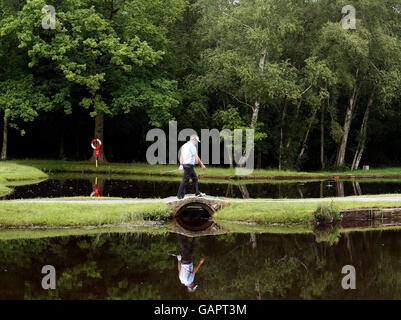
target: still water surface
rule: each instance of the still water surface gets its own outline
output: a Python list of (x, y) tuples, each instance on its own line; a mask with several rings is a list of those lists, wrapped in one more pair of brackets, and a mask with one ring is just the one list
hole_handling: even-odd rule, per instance
[[(204, 236), (187, 239), (174, 233), (156, 234), (139, 233), (113, 234), (104, 234), (92, 236), (74, 236), (25, 240), (14, 240), (0, 241), (0, 299), (231, 299), (401, 299), (401, 230), (344, 233), (337, 243), (332, 245), (324, 242), (316, 242), (314, 234), (292, 235), (250, 234), (228, 234), (213, 236)], [(193, 280), (199, 286), (194, 293), (189, 293), (179, 279), (176, 259), (172, 254), (182, 254), (181, 241), (188, 241), (187, 246), (194, 251), (192, 259), (195, 266), (201, 258), (206, 259)], [(43, 290), (41, 286), (42, 277), (41, 270), (44, 265), (52, 265), (56, 268), (57, 290)], [(341, 270), (344, 265), (353, 265), (356, 270), (356, 290), (343, 290), (341, 284), (342, 277)]]
[[(335, 181), (263, 183), (253, 183), (240, 185), (223, 183), (207, 183), (200, 180), (200, 190), (208, 195), (238, 198), (313, 198), (360, 195), (395, 193), (401, 193), (401, 180), (394, 180), (390, 182), (385, 180), (378, 180), (377, 182)], [(96, 185), (95, 177), (91, 179), (77, 178), (59, 178), (55, 175), (49, 179), (36, 184), (13, 187), (14, 191), (3, 199), (23, 199), (43, 197), (58, 197), (89, 196), (97, 193), (103, 196), (131, 198), (163, 198), (176, 195), (180, 181), (125, 180), (109, 178), (99, 178)], [(193, 193), (192, 186), (188, 184), (187, 193)]]

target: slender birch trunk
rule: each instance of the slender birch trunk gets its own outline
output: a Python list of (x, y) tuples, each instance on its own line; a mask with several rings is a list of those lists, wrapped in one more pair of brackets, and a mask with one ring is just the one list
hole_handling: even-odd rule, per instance
[[(324, 169), (325, 169), (324, 153), (324, 139), (325, 139), (324, 134), (324, 130), (325, 110), (325, 100), (322, 100), (321, 105), (321, 110), (320, 108), (321, 113), (320, 126), (320, 156), (321, 168)], [(327, 81), (325, 84), (325, 89), (327, 89)], [(329, 99), (327, 103), (328, 105), (329, 103)]]
[(1, 156), (1, 160), (6, 160), (7, 158), (7, 154), (8, 136), (8, 118), (6, 114), (5, 113), (3, 120), (3, 140)]
[(284, 130), (283, 125), (284, 127), (284, 122), (286, 115), (286, 113), (287, 99), (286, 99), (283, 106), (281, 121), (280, 132), (280, 136), (279, 153), (279, 157), (278, 170), (281, 171), (282, 167), (282, 160), (283, 144), (284, 134)]
[(239, 191), (240, 189), (241, 194), (244, 199), (249, 199), (250, 197), (249, 192), (245, 184), (240, 184), (239, 186), (238, 184)]
[[(336, 167), (340, 167), (344, 165), (345, 159), (346, 148), (351, 125), (353, 113), (355, 107), (358, 94), (359, 90), (359, 87), (356, 83), (350, 96), (346, 112), (345, 117), (343, 128), (343, 133), (338, 149), (336, 161)], [(359, 69), (357, 69), (355, 78), (358, 78)]]
[(297, 163), (299, 163), (306, 149), (307, 142), (309, 137), (309, 134), (313, 124), (318, 109), (316, 108), (313, 113), (309, 121), (306, 133), (305, 132), (304, 138), (301, 145), (301, 150), (297, 158)]
[[(260, 108), (260, 101), (256, 100), (253, 107), (252, 108), (252, 116), (251, 120), (250, 127), (252, 130), (254, 128), (257, 122)], [(267, 54), (266, 50), (264, 50), (261, 54), (261, 56), (259, 62), (259, 73), (261, 74), (263, 73)], [(245, 150), (239, 161), (238, 165), (241, 167), (244, 167), (249, 157), (249, 151), (251, 150)]]
[(321, 112), (320, 131), (320, 156), (321, 168), (324, 169), (325, 169), (324, 152), (324, 130), (325, 106), (324, 102), (322, 102)]
[(255, 233), (251, 233), (250, 236), (250, 240), (252, 247), (253, 250), (256, 250), (257, 248), (257, 242), (256, 235)]
[(357, 170), (359, 166), (365, 147), (366, 143), (367, 131), (367, 125), (369, 117), (369, 114), (370, 108), (373, 102), (374, 91), (372, 91), (371, 95), (370, 95), (364, 115), (361, 126), (360, 133), (360, 140), (358, 144), (357, 150), (356, 150), (351, 168), (351, 170)]
[(232, 151), (232, 144), (231, 146), (227, 146), (225, 149), (226, 153), (227, 153), (229, 162), (229, 166), (232, 170), (233, 166), (233, 162)]

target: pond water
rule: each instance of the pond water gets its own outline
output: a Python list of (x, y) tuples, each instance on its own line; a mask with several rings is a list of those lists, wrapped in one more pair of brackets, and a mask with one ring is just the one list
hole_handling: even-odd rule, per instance
[[(225, 234), (213, 236), (189, 237), (168, 232), (160, 234), (138, 233), (118, 233), (33, 239), (0, 241), (0, 299), (233, 299), (401, 299), (401, 230), (377, 231), (342, 233), (337, 243), (317, 242), (314, 234), (283, 235), (263, 234)], [(202, 258), (206, 259), (195, 276), (194, 282), (198, 285), (196, 292), (189, 293), (179, 279), (175, 254), (183, 254), (195, 264)], [(344, 276), (341, 272), (344, 265), (354, 265), (356, 272), (356, 290), (344, 290), (340, 284)], [(56, 271), (56, 290), (42, 290), (42, 268), (46, 265), (53, 265)]]
[[(389, 181), (379, 180), (377, 182), (335, 181), (263, 183), (252, 183), (239, 185), (224, 183), (207, 183), (200, 180), (200, 190), (208, 195), (238, 198), (312, 198), (359, 195), (394, 193), (401, 193), (401, 180), (393, 180)], [(3, 199), (13, 199), (45, 197), (59, 197), (88, 196), (98, 194), (104, 196), (130, 198), (152, 198), (157, 197), (164, 198), (169, 196), (176, 195), (180, 181), (128, 180), (108, 178), (102, 178), (94, 179), (60, 177), (53, 175), (47, 180), (36, 184), (13, 187), (14, 191)], [(194, 193), (190, 184), (187, 188), (187, 193)]]

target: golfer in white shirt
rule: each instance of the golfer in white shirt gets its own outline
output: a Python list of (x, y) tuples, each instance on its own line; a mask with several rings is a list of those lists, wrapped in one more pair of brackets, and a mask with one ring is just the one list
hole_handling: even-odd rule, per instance
[(197, 153), (196, 144), (200, 141), (198, 135), (192, 135), (189, 141), (182, 146), (181, 150), (180, 161), (180, 165), (182, 165), (184, 170), (184, 174), (178, 191), (177, 198), (182, 200), (185, 196), (185, 190), (186, 186), (190, 179), (192, 179), (192, 183), (195, 190), (195, 196), (201, 197), (206, 194), (199, 192), (198, 180), (197, 176), (194, 170), (195, 160), (203, 169), (207, 169), (206, 168), (199, 157)]

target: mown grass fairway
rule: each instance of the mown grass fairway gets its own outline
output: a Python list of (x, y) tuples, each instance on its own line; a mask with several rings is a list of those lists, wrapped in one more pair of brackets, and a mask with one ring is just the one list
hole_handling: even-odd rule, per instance
[(48, 227), (63, 226), (86, 226), (117, 225), (127, 223), (134, 223), (143, 222), (146, 220), (161, 220), (170, 215), (170, 208), (163, 203), (118, 204), (112, 205), (85, 204), (45, 203), (21, 203), (9, 201), (5, 201), (0, 204), (0, 225), (3, 227), (15, 227), (44, 226)]
[[(76, 201), (84, 201), (88, 203), (73, 203), (74, 199), (68, 198), (59, 198), (58, 200), (52, 199), (37, 199), (26, 202), (12, 200), (0, 202), (0, 223), (3, 227), (34, 226), (46, 226), (50, 227), (61, 226), (89, 226), (116, 225), (125, 223), (161, 220), (171, 215), (172, 211), (170, 206), (156, 199), (148, 199), (143, 201), (154, 201), (152, 202), (143, 202), (139, 199), (119, 199), (111, 200), (107, 198), (94, 199), (90, 198), (75, 198)], [(312, 214), (321, 203), (331, 203), (338, 209), (344, 209), (370, 207), (401, 207), (401, 202), (398, 195), (387, 195), (389, 201), (378, 201), (377, 196), (337, 198), (309, 199), (286, 200), (258, 199), (241, 200), (235, 199), (225, 199), (231, 202), (228, 206), (216, 212), (215, 216), (217, 220), (265, 223), (270, 224), (310, 224), (314, 221)], [(118, 203), (121, 201), (131, 201), (131, 203)], [(48, 203), (36, 201), (49, 201)], [(103, 199), (108, 201), (102, 203)]]
[[(182, 176), (182, 172), (178, 171), (170, 173), (165, 172), (177, 169), (179, 165), (150, 165), (146, 163), (110, 163), (100, 164), (97, 169), (93, 163), (81, 161), (45, 160), (28, 159), (26, 160), (12, 160), (16, 163), (33, 166), (46, 172), (64, 172), (87, 173), (129, 174), (177, 176)], [(344, 171), (328, 171), (306, 172), (292, 171), (272, 169), (255, 169), (251, 175), (247, 176), (237, 176), (234, 169), (219, 167), (215, 167), (207, 166), (206, 170), (203, 170), (198, 167), (196, 168), (198, 175), (213, 178), (251, 178), (264, 176), (267, 179), (274, 177), (294, 177), (305, 178), (312, 177), (316, 178), (330, 176), (346, 177), (353, 176), (394, 176), (401, 175), (401, 168), (387, 168), (366, 170)]]
[(30, 166), (17, 164), (13, 162), (7, 161), (0, 161), (0, 196), (3, 196), (9, 193), (11, 189), (7, 187), (11, 185), (26, 184), (37, 182), (38, 180), (47, 179), (48, 175), (37, 168)]
[(329, 203), (333, 202), (333, 205), (339, 209), (346, 209), (368, 207), (379, 207), (377, 208), (388, 207), (401, 206), (401, 201), (375, 202), (366, 202), (358, 201), (357, 197), (355, 197), (355, 201), (346, 201), (336, 200), (318, 199), (322, 201), (307, 202), (278, 200), (270, 202), (235, 202), (216, 213), (216, 219), (235, 221), (257, 222), (273, 224), (273, 223), (284, 224), (293, 224), (291, 223), (308, 224), (313, 223), (314, 219), (312, 213), (316, 210), (319, 203)]

